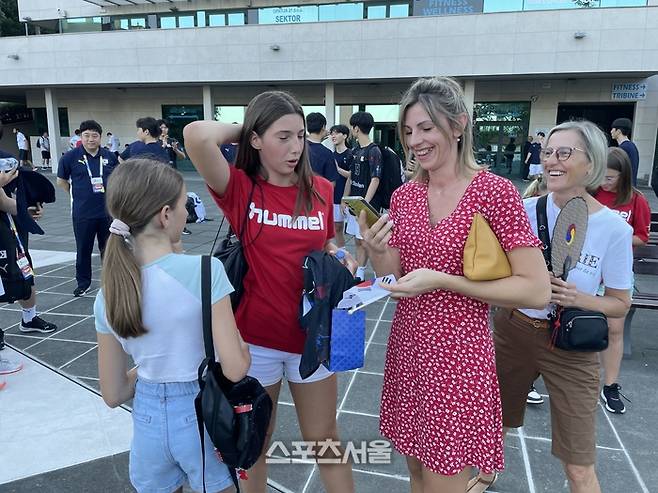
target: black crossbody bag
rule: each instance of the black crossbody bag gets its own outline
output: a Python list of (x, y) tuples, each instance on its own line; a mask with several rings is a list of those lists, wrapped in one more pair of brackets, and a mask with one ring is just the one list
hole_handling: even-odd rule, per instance
[[(604, 350), (608, 347), (608, 325), (606, 316), (602, 312), (581, 309), (574, 307), (562, 307), (558, 305), (551, 314), (550, 319), (552, 334), (551, 338), (553, 346), (566, 351), (597, 352)], [(538, 236), (543, 245), (542, 251), (548, 270), (552, 272), (551, 255), (551, 245), (546, 210), (547, 196), (545, 195), (538, 199), (536, 207)]]
[(203, 256), (201, 273), (202, 311), (205, 357), (198, 369), (198, 380), (200, 391), (194, 401), (202, 452), (202, 478), (205, 492), (205, 468), (204, 427), (229, 471), (239, 493), (238, 472), (241, 479), (246, 479), (245, 471), (254, 465), (260, 456), (266, 443), (267, 433), (273, 406), (271, 399), (262, 385), (255, 378), (247, 376), (238, 382), (232, 382), (224, 376), (220, 363), (216, 361), (212, 335), (211, 276), (211, 256)]

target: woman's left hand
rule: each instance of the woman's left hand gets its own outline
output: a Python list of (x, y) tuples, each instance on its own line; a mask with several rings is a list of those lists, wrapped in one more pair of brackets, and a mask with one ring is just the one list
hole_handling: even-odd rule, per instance
[(390, 291), (393, 298), (397, 299), (402, 298), (413, 297), (439, 289), (443, 287), (447, 274), (429, 269), (423, 268), (413, 271), (400, 278), (395, 285), (382, 285), (382, 287)]
[(570, 307), (577, 306), (576, 303), (578, 291), (575, 285), (562, 280), (562, 279), (551, 276), (551, 290), (552, 290), (550, 302), (566, 307)]

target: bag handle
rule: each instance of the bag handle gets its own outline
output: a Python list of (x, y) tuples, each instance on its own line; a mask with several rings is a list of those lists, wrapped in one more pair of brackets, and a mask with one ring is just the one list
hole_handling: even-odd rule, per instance
[(548, 270), (552, 273), (551, 252), (551, 243), (549, 233), (547, 214), (547, 202), (548, 196), (543, 194), (538, 200), (536, 206), (538, 236), (543, 245), (542, 252)]

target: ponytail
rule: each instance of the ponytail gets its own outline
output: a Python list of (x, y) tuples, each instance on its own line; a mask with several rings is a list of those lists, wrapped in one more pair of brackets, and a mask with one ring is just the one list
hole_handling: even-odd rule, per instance
[(113, 226), (104, 254), (101, 282), (105, 305), (107, 321), (117, 335), (122, 338), (139, 337), (148, 332), (142, 321), (142, 283), (141, 268), (134, 253), (135, 237), (141, 234), (155, 216), (167, 205), (174, 210), (184, 186), (183, 178), (177, 171), (163, 163), (148, 159), (130, 159), (118, 166), (110, 176), (106, 201), (109, 214), (123, 223), (120, 231)]
[(117, 234), (110, 234), (105, 249), (101, 279), (108, 323), (119, 337), (126, 338), (143, 336), (147, 331), (142, 322), (141, 269), (128, 241)]

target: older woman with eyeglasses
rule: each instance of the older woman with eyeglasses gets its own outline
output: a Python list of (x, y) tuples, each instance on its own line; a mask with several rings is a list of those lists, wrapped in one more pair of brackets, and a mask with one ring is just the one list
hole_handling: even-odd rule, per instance
[[(550, 398), (552, 434), (552, 453), (562, 462), (572, 493), (598, 493), (600, 488), (595, 471), (595, 421), (599, 384), (599, 361), (597, 353), (568, 351), (552, 347), (548, 317), (555, 305), (603, 312), (607, 317), (624, 317), (630, 305), (629, 291), (632, 280), (632, 228), (614, 212), (600, 204), (587, 190), (596, 190), (603, 180), (606, 170), (607, 141), (603, 132), (589, 121), (564, 122), (552, 129), (541, 153), (548, 192), (546, 212), (551, 237), (560, 209), (572, 198), (581, 197), (586, 201), (589, 213), (586, 237), (579, 261), (565, 281), (551, 276), (552, 292), (550, 304), (543, 309), (499, 310), (494, 319), (494, 334), (497, 370), (500, 384), (503, 413), (504, 429), (522, 427), (528, 389), (536, 377), (542, 376)], [(538, 198), (529, 198), (523, 202), (534, 232), (538, 233), (536, 209)], [(602, 297), (596, 295), (601, 283), (606, 287)]]

